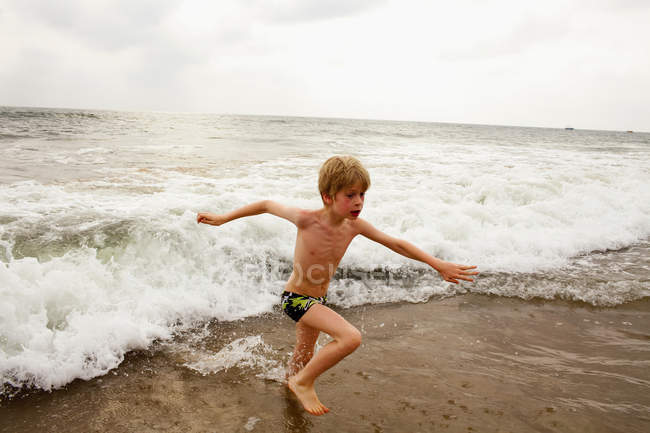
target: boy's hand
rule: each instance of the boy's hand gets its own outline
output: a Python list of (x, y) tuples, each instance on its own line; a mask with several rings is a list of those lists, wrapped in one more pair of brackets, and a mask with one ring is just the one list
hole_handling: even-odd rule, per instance
[(222, 215), (218, 215), (213, 213), (198, 213), (197, 218), (197, 223), (201, 223), (218, 226), (226, 222), (226, 219)]
[(443, 262), (439, 266), (437, 270), (441, 275), (444, 280), (450, 282), (457, 284), (460, 282), (457, 280), (463, 280), (473, 282), (474, 280), (468, 276), (479, 275), (479, 272), (468, 272), (468, 270), (477, 268), (474, 266), (466, 266), (452, 263), (448, 262)]

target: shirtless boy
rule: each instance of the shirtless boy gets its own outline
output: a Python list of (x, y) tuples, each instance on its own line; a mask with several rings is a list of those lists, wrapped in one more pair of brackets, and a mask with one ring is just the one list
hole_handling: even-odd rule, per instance
[[(317, 210), (306, 210), (287, 206), (268, 200), (257, 202), (225, 214), (199, 213), (196, 222), (218, 226), (230, 221), (247, 216), (269, 213), (290, 221), (298, 228), (294, 255), (293, 270), (281, 299), (283, 311), (296, 322), (296, 345), (288, 367), (288, 386), (309, 413), (320, 416), (330, 410), (319, 401), (314, 388), (314, 382), (322, 374), (356, 349), (361, 344), (361, 333), (341, 316), (326, 306), (326, 294), (332, 276), (352, 239), (359, 234), (381, 244), (406, 257), (426, 263), (440, 273), (444, 280), (457, 284), (459, 280), (473, 281), (470, 276), (478, 274), (473, 266), (464, 266), (443, 261), (432, 256), (406, 241), (389, 236), (359, 217), (364, 202), (365, 192), (371, 184), (368, 173), (358, 160), (349, 156), (340, 157), (336, 156), (327, 160), (320, 169), (318, 186), (324, 206)], [(333, 339), (314, 355), (314, 347), (321, 331), (327, 334)]]

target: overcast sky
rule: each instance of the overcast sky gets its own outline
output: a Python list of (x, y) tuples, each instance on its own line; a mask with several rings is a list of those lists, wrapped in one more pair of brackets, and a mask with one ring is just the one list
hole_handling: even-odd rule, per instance
[(0, 0), (0, 105), (340, 117), (426, 121), (650, 131), (650, 0), (537, 1), (519, 0), (396, 1), (362, 0), (100, 0)]

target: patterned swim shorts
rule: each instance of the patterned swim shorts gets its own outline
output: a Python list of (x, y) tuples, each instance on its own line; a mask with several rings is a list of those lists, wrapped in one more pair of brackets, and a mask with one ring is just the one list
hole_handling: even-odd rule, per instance
[(325, 305), (327, 298), (325, 297), (313, 297), (286, 291), (284, 291), (281, 296), (281, 300), (282, 310), (292, 319), (297, 322), (301, 319), (304, 314), (315, 304), (320, 304)]

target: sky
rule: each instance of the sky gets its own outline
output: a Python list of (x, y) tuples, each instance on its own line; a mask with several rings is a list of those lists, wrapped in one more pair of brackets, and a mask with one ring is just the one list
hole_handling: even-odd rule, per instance
[(310, 116), (623, 130), (650, 131), (650, 0), (576, 0), (572, 1), (486, 0), (429, 1), (407, 0), (92, 0), (0, 0), (0, 105), (125, 110)]

